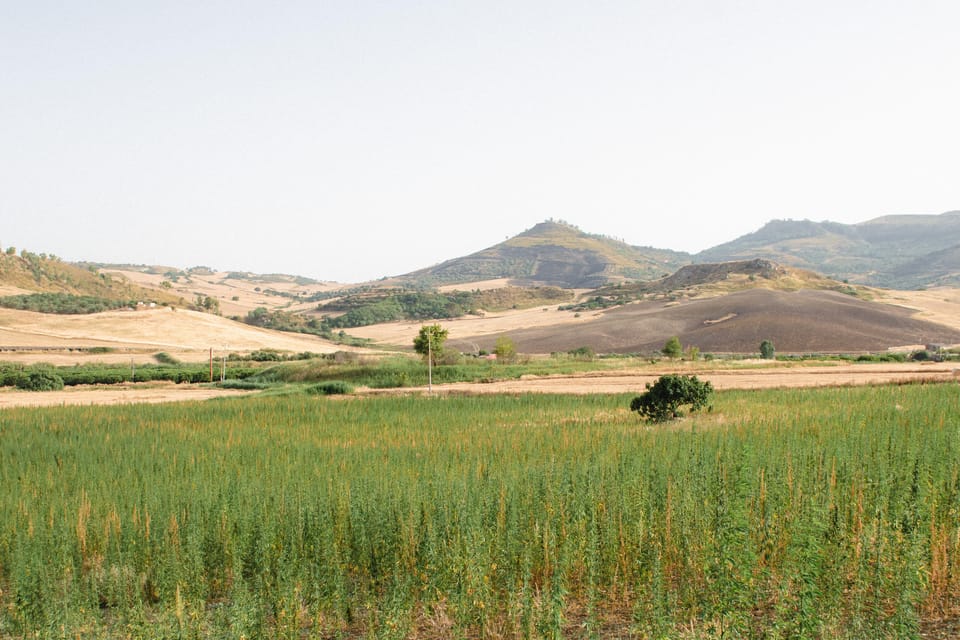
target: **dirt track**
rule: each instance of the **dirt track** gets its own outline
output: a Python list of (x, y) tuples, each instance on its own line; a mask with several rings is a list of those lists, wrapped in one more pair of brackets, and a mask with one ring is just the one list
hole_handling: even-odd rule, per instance
[[(564, 394), (624, 394), (642, 391), (646, 382), (652, 382), (665, 373), (691, 373), (711, 382), (716, 389), (758, 389), (881, 384), (914, 381), (946, 382), (960, 379), (954, 367), (948, 364), (929, 364), (905, 363), (771, 368), (765, 369), (661, 369), (630, 372), (597, 372), (570, 376), (524, 377), (520, 379), (486, 383), (457, 383), (432, 386), (435, 394), (557, 393)], [(0, 391), (0, 409), (25, 406), (102, 405), (188, 401), (249, 394), (250, 392), (168, 383), (150, 383), (150, 386), (128, 385), (71, 388), (55, 392)], [(426, 394), (427, 387), (406, 387), (398, 389), (358, 389), (360, 395)]]
[[(520, 379), (485, 383), (457, 383), (433, 386), (433, 393), (495, 394), (500, 393), (560, 393), (583, 394), (601, 393), (609, 394), (641, 392), (647, 383), (666, 373), (691, 373), (711, 382), (716, 389), (752, 389), (863, 385), (917, 381), (945, 382), (958, 379), (954, 367), (948, 364), (886, 363), (875, 364), (773, 368), (765, 369), (702, 369), (692, 370), (677, 369), (647, 370), (632, 373), (618, 372), (603, 372), (569, 376), (525, 377)], [(370, 394), (410, 393), (427, 393), (426, 387), (383, 390), (362, 390)]]
[(150, 386), (124, 385), (98, 386), (80, 386), (52, 392), (33, 392), (9, 390), (0, 391), (0, 409), (14, 407), (30, 407), (74, 405), (106, 405), (173, 402), (179, 401), (204, 400), (212, 398), (242, 395), (250, 392), (170, 383), (166, 384), (151, 383)]

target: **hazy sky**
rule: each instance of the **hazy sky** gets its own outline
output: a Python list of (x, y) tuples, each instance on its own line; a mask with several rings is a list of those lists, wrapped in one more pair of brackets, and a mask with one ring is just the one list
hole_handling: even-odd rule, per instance
[(786, 1), (660, 0), (568, 2), (561, 0), (224, 2), (197, 0), (65, 2), (0, 0), (0, 243), (66, 258), (289, 273), (345, 282), (395, 275), (480, 250), (552, 217), (634, 244), (695, 251), (735, 238), (777, 217), (855, 222), (893, 213), (939, 213), (960, 207), (960, 3), (955, 0)]

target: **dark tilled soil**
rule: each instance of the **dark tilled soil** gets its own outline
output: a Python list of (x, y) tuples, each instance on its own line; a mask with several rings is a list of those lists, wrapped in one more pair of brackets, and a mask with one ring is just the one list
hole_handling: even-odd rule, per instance
[[(521, 353), (547, 353), (572, 350), (587, 344), (599, 353), (650, 353), (659, 351), (667, 339), (676, 334), (684, 346), (696, 346), (703, 352), (726, 352), (749, 353), (757, 351), (761, 340), (770, 339), (780, 353), (876, 352), (903, 345), (922, 344), (960, 344), (960, 331), (915, 317), (914, 313), (902, 307), (861, 300), (838, 292), (812, 290), (789, 292), (755, 289), (719, 297), (670, 303), (642, 302), (609, 310), (587, 324), (521, 329), (508, 333)], [(498, 335), (476, 337), (458, 336), (450, 341), (452, 347), (458, 342), (478, 344), (483, 349), (493, 349)]]
[(957, 640), (960, 636), (960, 618), (954, 618), (945, 620), (929, 621), (922, 622), (920, 626), (920, 637), (926, 640)]

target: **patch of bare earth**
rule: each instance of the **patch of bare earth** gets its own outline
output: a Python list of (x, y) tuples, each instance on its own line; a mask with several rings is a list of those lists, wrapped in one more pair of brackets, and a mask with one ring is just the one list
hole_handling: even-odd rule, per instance
[(953, 618), (922, 621), (920, 625), (920, 638), (927, 640), (955, 640), (960, 638), (960, 616)]
[(9, 389), (0, 390), (0, 408), (93, 405), (104, 405), (154, 403), (206, 400), (213, 398), (244, 395), (251, 392), (193, 385), (168, 383), (152, 383), (148, 385), (127, 384), (104, 386), (80, 386), (67, 388), (61, 391), (36, 392), (20, 391)]
[[(547, 353), (568, 351), (589, 344), (597, 353), (656, 353), (671, 336), (678, 336), (683, 346), (697, 346), (701, 352), (724, 353), (749, 353), (757, 351), (762, 340), (770, 339), (781, 353), (836, 353), (877, 352), (901, 345), (935, 343), (951, 345), (960, 343), (960, 330), (917, 317), (916, 312), (900, 306), (864, 301), (838, 292), (805, 290), (793, 292), (753, 289), (705, 299), (696, 298), (673, 301), (647, 300), (591, 314), (587, 326), (562, 325), (517, 327), (507, 332), (520, 353)], [(461, 335), (450, 332), (450, 344), (459, 348), (472, 343), (487, 351), (493, 348), (497, 335)]]
[[(887, 292), (876, 303), (831, 291), (780, 291), (754, 289), (725, 295), (670, 301), (645, 301), (603, 311), (560, 311), (557, 305), (438, 321), (449, 331), (449, 346), (462, 351), (492, 350), (498, 337), (509, 336), (521, 353), (538, 354), (567, 351), (589, 344), (598, 353), (651, 353), (659, 350), (670, 336), (677, 335), (685, 346), (696, 346), (703, 352), (754, 353), (762, 340), (771, 339), (779, 351), (801, 353), (872, 352), (921, 346), (931, 343), (951, 345), (960, 343), (960, 289), (945, 289), (922, 292)], [(407, 321), (351, 329), (348, 333), (380, 343), (409, 348), (420, 327), (430, 321)]]
[[(439, 394), (510, 394), (533, 393), (579, 394), (624, 394), (642, 391), (646, 384), (667, 373), (689, 373), (709, 382), (717, 389), (753, 389), (852, 386), (925, 381), (934, 382), (946, 382), (957, 379), (952, 366), (942, 364), (897, 363), (743, 369), (705, 369), (661, 368), (632, 372), (595, 372), (582, 374), (547, 376), (525, 376), (517, 380), (507, 380), (484, 383), (457, 383), (433, 385), (432, 392)], [(381, 394), (427, 393), (427, 387), (410, 387), (399, 389), (374, 390), (362, 389), (362, 393)]]
[(884, 291), (882, 301), (903, 306), (917, 312), (918, 317), (942, 324), (960, 330), (960, 289), (952, 288), (937, 288), (921, 291)]
[[(171, 282), (169, 291), (184, 298), (187, 302), (192, 302), (198, 294), (218, 300), (221, 312), (226, 316), (238, 315), (243, 316), (257, 307), (264, 307), (272, 310), (286, 308), (300, 298), (305, 298), (315, 293), (325, 292), (342, 288), (342, 284), (322, 282), (306, 284), (298, 284), (292, 280), (264, 277), (260, 279), (231, 278), (229, 272), (216, 272), (211, 274), (199, 273), (178, 277), (177, 282)], [(164, 281), (170, 282), (166, 275), (149, 273), (134, 270), (106, 269), (107, 273), (120, 275), (142, 287), (160, 289)]]

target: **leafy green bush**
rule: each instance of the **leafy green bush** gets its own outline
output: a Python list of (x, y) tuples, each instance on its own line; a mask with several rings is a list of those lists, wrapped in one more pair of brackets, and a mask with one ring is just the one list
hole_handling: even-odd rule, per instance
[(696, 411), (706, 406), (714, 388), (709, 381), (701, 381), (695, 376), (685, 376), (677, 374), (668, 374), (660, 377), (654, 384), (646, 383), (646, 392), (634, 398), (630, 405), (631, 410), (639, 412), (641, 416), (653, 422), (663, 422), (681, 416), (680, 407), (687, 404), (691, 405), (691, 411)]
[(308, 388), (309, 393), (321, 395), (345, 395), (353, 392), (354, 387), (345, 381), (334, 380), (318, 383)]
[(54, 314), (91, 314), (131, 306), (135, 306), (136, 302), (127, 300), (117, 300), (87, 295), (78, 295), (63, 293), (33, 293), (0, 297), (0, 307)]
[(665, 344), (661, 351), (664, 356), (675, 359), (679, 359), (682, 355), (683, 351), (679, 338), (676, 336), (672, 336)]
[(35, 370), (25, 372), (19, 376), (15, 383), (17, 388), (29, 391), (50, 391), (61, 390), (64, 386), (64, 382), (62, 378), (54, 372), (46, 370)]
[(591, 347), (587, 346), (582, 346), (575, 349), (568, 351), (568, 354), (576, 358), (587, 360), (591, 360), (596, 356), (595, 351)]
[(260, 382), (243, 379), (227, 379), (217, 385), (218, 386), (225, 389), (248, 390), (262, 390), (267, 389), (273, 386), (273, 384), (266, 382)]
[(775, 348), (773, 344), (770, 340), (765, 339), (761, 343), (759, 349), (762, 359), (775, 359)]
[(880, 354), (862, 354), (857, 356), (854, 361), (857, 362), (878, 363), (885, 362), (905, 362), (907, 357), (905, 353), (884, 353)]
[(112, 347), (100, 346), (93, 346), (95, 347), (90, 347), (85, 351), (90, 354), (100, 354), (111, 353), (116, 351), (116, 349)]
[[(61, 377), (66, 386), (104, 384), (117, 384), (131, 381), (131, 370), (129, 366), (107, 365), (87, 365), (74, 367), (60, 367), (56, 369), (57, 375)], [(137, 366), (135, 372), (135, 382), (158, 381), (167, 381), (179, 383), (204, 383), (209, 381), (210, 376), (208, 367), (204, 365), (190, 364), (180, 364), (176, 365), (153, 365)], [(227, 374), (234, 379), (242, 379), (259, 372), (259, 369), (251, 367), (230, 367)]]
[(175, 365), (180, 364), (180, 361), (176, 358), (165, 352), (159, 352), (154, 354), (154, 358), (158, 363), (171, 365)]
[(250, 360), (258, 362), (276, 362), (284, 360), (279, 351), (272, 349), (263, 349), (252, 352), (249, 356)]

